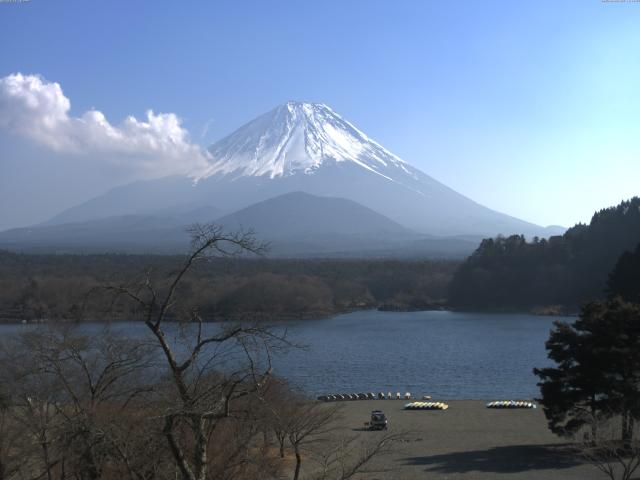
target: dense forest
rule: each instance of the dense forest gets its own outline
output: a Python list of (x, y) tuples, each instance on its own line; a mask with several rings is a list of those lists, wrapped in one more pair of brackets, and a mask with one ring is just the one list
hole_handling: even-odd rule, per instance
[(589, 225), (579, 224), (570, 229), (562, 236), (551, 237), (547, 240), (535, 238), (531, 241), (517, 235), (484, 240), (479, 247), (458, 269), (450, 285), (449, 304), (462, 309), (541, 310), (575, 312), (582, 303), (606, 296), (608, 276), (624, 252), (634, 250), (640, 242), (640, 198), (635, 197), (614, 207), (604, 209), (594, 214)]
[[(181, 296), (200, 308), (200, 313), (208, 320), (228, 318), (297, 318), (323, 316), (355, 309), (376, 308), (399, 310), (433, 308), (444, 304), (449, 282), (458, 263), (451, 261), (352, 260), (277, 260), (262, 258), (214, 258), (197, 265), (181, 285)], [(108, 296), (95, 287), (121, 284), (138, 280), (146, 274), (157, 282), (169, 276), (185, 259), (180, 256), (131, 255), (30, 255), (0, 251), (0, 321), (35, 321), (51, 319), (99, 318), (105, 310), (111, 319), (128, 319), (134, 313), (131, 305), (121, 304), (114, 308), (106, 303)]]
[(633, 303), (640, 304), (640, 242), (634, 251), (625, 251), (620, 257), (609, 277), (607, 284), (608, 287), (607, 292), (610, 297), (614, 297), (619, 296), (622, 300)]

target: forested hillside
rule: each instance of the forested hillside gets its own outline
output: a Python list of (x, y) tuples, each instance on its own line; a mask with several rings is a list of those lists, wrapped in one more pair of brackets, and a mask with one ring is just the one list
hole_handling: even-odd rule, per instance
[(604, 209), (594, 214), (589, 225), (579, 224), (570, 229), (562, 236), (552, 237), (548, 240), (535, 238), (530, 242), (517, 235), (484, 240), (479, 247), (458, 269), (450, 285), (449, 303), (457, 308), (472, 309), (530, 309), (559, 306), (566, 311), (575, 311), (579, 305), (586, 301), (606, 296), (606, 287), (608, 276), (623, 252), (634, 250), (640, 241), (640, 198), (635, 197), (614, 207)]
[[(366, 308), (409, 309), (432, 308), (444, 304), (449, 282), (458, 263), (450, 261), (340, 260), (289, 260), (212, 258), (198, 265), (183, 282), (180, 293), (182, 300), (199, 306), (201, 314), (208, 320), (228, 318), (293, 318), (328, 315), (349, 310)], [(111, 318), (131, 319), (135, 312), (132, 305), (118, 304), (116, 309), (109, 308), (104, 293), (96, 292), (85, 302), (86, 293), (94, 287), (127, 283), (140, 280), (146, 274), (160, 283), (181, 265), (185, 258), (178, 256), (131, 255), (27, 255), (0, 251), (0, 321), (55, 319), (95, 318), (108, 309)]]

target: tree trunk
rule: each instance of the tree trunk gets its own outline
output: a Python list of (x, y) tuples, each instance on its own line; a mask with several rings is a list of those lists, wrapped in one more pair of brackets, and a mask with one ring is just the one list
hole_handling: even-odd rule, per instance
[(296, 460), (296, 464), (295, 469), (293, 480), (297, 480), (299, 479), (301, 464), (301, 457), (298, 445), (295, 445), (294, 448)]
[(47, 441), (48, 440), (44, 439), (41, 444), (42, 449), (46, 468), (47, 480), (52, 480), (51, 463), (49, 459), (49, 454)]
[(625, 447), (630, 446), (632, 438), (633, 428), (633, 421), (631, 417), (630, 412), (624, 410), (621, 415), (622, 425), (622, 441)]
[(625, 447), (630, 447), (633, 439), (634, 419), (631, 412), (624, 412), (623, 435), (623, 440)]
[(207, 454), (207, 449), (208, 439), (205, 431), (206, 421), (202, 416), (194, 415), (192, 419), (196, 436), (195, 456), (196, 472), (196, 480), (206, 480), (207, 468), (208, 461)]
[(173, 419), (170, 415), (165, 418), (165, 424), (163, 432), (167, 440), (172, 454), (182, 476), (183, 480), (196, 480), (187, 461), (174, 435), (174, 424)]
[(595, 399), (596, 398), (592, 397), (591, 404), (591, 438), (590, 440), (593, 445), (597, 442), (597, 423), (598, 423), (596, 419), (597, 417), (597, 410), (595, 406)]
[[(87, 476), (83, 475), (83, 478), (86, 478), (90, 480), (96, 480), (100, 478), (100, 474), (98, 466), (96, 464), (94, 456), (90, 446), (85, 451), (82, 455), (82, 468)], [(47, 466), (49, 475), (50, 471), (49, 465), (48, 464)]]

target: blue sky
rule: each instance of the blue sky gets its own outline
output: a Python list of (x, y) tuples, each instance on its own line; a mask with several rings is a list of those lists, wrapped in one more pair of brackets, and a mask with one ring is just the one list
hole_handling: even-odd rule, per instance
[[(172, 2), (121, 1), (97, 2), (31, 0), (23, 3), (0, 3), (0, 78), (17, 72), (41, 75), (47, 82), (58, 82), (71, 104), (70, 116), (80, 116), (91, 108), (99, 110), (114, 125), (131, 115), (144, 120), (146, 110), (176, 113), (193, 142), (208, 145), (252, 118), (288, 100), (325, 102), (391, 151), (451, 187), (485, 205), (536, 223), (569, 225), (589, 219), (593, 211), (640, 193), (640, 2), (613, 3), (596, 0), (519, 2), (515, 1), (330, 1), (314, 2), (284, 1)], [(148, 172), (49, 151), (12, 132), (0, 130), (0, 227), (31, 223), (131, 179), (144, 177)]]

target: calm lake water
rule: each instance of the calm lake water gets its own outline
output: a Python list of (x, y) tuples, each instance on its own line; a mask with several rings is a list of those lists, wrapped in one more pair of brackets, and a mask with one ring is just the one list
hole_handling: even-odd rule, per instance
[[(275, 324), (276, 328), (287, 328), (289, 338), (296, 343), (306, 345), (306, 349), (294, 349), (274, 358), (274, 373), (286, 378), (310, 395), (389, 391), (411, 392), (415, 396), (429, 394), (435, 398), (464, 399), (530, 398), (538, 396), (537, 379), (532, 372), (532, 368), (549, 365), (544, 345), (555, 318), (518, 314), (487, 314), (432, 311), (426, 312), (392, 312), (362, 311), (319, 320), (307, 320)], [(116, 327), (134, 336), (145, 335), (145, 326), (139, 323), (118, 323)], [(0, 336), (34, 327), (18, 325), (0, 325)], [(100, 326), (90, 324), (85, 328), (99, 330)]]

